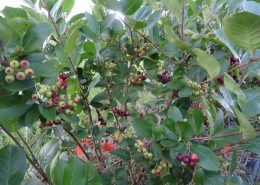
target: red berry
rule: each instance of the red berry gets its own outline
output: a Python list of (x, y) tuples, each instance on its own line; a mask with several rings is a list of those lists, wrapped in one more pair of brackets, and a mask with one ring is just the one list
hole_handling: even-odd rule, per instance
[(49, 121), (46, 121), (46, 125), (50, 127), (53, 126), (53, 122)]
[(39, 129), (43, 129), (43, 126), (41, 122), (38, 126)]
[(62, 73), (59, 75), (60, 79), (61, 79), (65, 81), (67, 79), (67, 75), (64, 73)]
[(155, 173), (159, 175), (161, 172), (161, 170), (157, 169), (156, 168)]
[(25, 69), (26, 67), (27, 69), (30, 65), (30, 64), (27, 60), (22, 60), (20, 63), (20, 67)]
[(182, 161), (184, 157), (183, 154), (178, 154), (177, 159), (178, 161)]
[(190, 161), (197, 162), (199, 158), (198, 158), (197, 154), (193, 153), (192, 152), (189, 156)]
[(189, 164), (189, 165), (192, 169), (196, 164), (196, 162), (194, 161), (190, 161)]
[(191, 161), (190, 160), (188, 156), (184, 156), (182, 161), (187, 164)]

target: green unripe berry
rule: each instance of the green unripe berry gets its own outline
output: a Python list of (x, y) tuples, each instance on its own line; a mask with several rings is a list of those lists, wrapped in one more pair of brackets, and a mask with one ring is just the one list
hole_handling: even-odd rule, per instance
[(50, 98), (52, 97), (52, 92), (51, 91), (47, 91), (44, 93), (45, 97)]
[(7, 67), (5, 70), (5, 73), (9, 75), (11, 75), (15, 72), (14, 71), (11, 67)]
[(15, 79), (16, 78), (12, 75), (9, 75), (5, 76), (5, 82), (8, 83), (12, 83)]
[(38, 89), (40, 90), (38, 91), (40, 95), (45, 95), (46, 91), (45, 89), (41, 88), (42, 89)]
[(10, 67), (14, 69), (18, 69), (20, 67), (20, 63), (16, 60), (14, 60), (10, 62)]

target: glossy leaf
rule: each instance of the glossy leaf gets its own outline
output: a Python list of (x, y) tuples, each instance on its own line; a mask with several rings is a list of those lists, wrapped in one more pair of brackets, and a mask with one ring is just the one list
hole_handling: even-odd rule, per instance
[(201, 50), (196, 48), (197, 49), (193, 49), (193, 51), (197, 56), (197, 61), (198, 65), (202, 67), (202, 68), (206, 70), (210, 77), (210, 78), (214, 78), (219, 74), (220, 70), (220, 65), (218, 61), (211, 55), (210, 55), (205, 52)]
[(224, 29), (225, 33), (231, 42), (232, 42), (239, 47), (253, 51), (258, 48), (260, 48), (260, 16), (247, 12), (241, 12), (230, 16), (225, 19), (224, 24)]
[(22, 149), (17, 146), (12, 145), (8, 145), (6, 146), (0, 150), (0, 184), (3, 185), (17, 185), (21, 184), (21, 183), (24, 178), (25, 173), (26, 169), (26, 158), (24, 153)]
[(198, 165), (206, 170), (211, 171), (217, 171), (220, 166), (220, 163), (218, 158), (214, 152), (208, 148), (202, 145), (196, 144), (195, 144), (191, 146), (191, 150), (192, 152), (197, 154), (199, 158)]

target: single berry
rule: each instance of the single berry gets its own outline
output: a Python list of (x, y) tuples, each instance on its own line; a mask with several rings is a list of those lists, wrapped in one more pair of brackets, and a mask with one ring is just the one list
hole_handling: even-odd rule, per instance
[(11, 75), (15, 72), (14, 71), (11, 67), (7, 67), (6, 69), (5, 67), (5, 72), (7, 75)]
[(12, 83), (15, 79), (16, 78), (12, 75), (6, 75), (5, 78), (5, 82), (8, 83)]
[(190, 153), (189, 157), (190, 161), (197, 162), (199, 159), (197, 155), (198, 154), (192, 153)]
[(18, 72), (16, 75), (16, 79), (21, 81), (24, 80), (25, 80), (25, 73), (23, 72)]
[(196, 162), (194, 161), (190, 161), (188, 165), (192, 168), (196, 165)]
[(25, 74), (30, 77), (32, 76), (34, 72), (33, 71), (33, 70), (29, 68), (25, 70)]
[(66, 105), (67, 104), (63, 101), (60, 101), (58, 104), (59, 107), (65, 107)]
[(58, 87), (54, 84), (52, 84), (51, 87), (51, 91), (55, 92), (58, 91)]
[(33, 100), (38, 100), (39, 98), (37, 94), (33, 94), (32, 97)]
[(28, 68), (30, 65), (29, 61), (25, 60), (22, 60), (20, 63), (20, 67), (24, 69)]
[(53, 97), (52, 100), (53, 104), (56, 105), (58, 104), (60, 100), (59, 97)]
[(62, 121), (61, 118), (58, 116), (56, 116), (54, 122), (56, 124), (62, 123), (60, 122)]
[(40, 90), (38, 91), (40, 95), (45, 95), (46, 91), (45, 89), (41, 88), (42, 89), (38, 89)]
[(62, 111), (62, 107), (56, 107), (56, 113), (61, 113)]
[(75, 104), (76, 103), (80, 103), (81, 99), (79, 96), (76, 96), (74, 99)]
[(65, 101), (67, 97), (65, 97), (67, 96), (63, 94), (59, 96), (59, 98), (61, 101)]
[(70, 106), (73, 106), (74, 104), (75, 103), (71, 100), (70, 100), (66, 103)]
[(51, 91), (47, 91), (44, 93), (45, 97), (50, 98), (52, 97), (52, 92)]
[(184, 156), (182, 161), (186, 164), (187, 164), (191, 161), (190, 160), (188, 156)]
[(184, 157), (183, 154), (178, 154), (177, 158), (175, 158), (179, 161), (182, 161)]
[(38, 126), (39, 129), (43, 129), (43, 126), (41, 122)]
[(14, 60), (10, 62), (10, 67), (14, 69), (18, 69), (20, 65), (18, 61), (16, 60)]
[(52, 101), (48, 101), (45, 103), (45, 107), (49, 108), (49, 107), (53, 106), (53, 105)]
[(46, 125), (50, 127), (53, 126), (53, 122), (51, 121), (46, 121)]
[(71, 110), (70, 109), (66, 109), (65, 112), (66, 115), (71, 116), (75, 113)]
[(65, 81), (66, 79), (67, 81), (67, 75), (65, 73), (61, 73), (59, 76), (59, 78)]

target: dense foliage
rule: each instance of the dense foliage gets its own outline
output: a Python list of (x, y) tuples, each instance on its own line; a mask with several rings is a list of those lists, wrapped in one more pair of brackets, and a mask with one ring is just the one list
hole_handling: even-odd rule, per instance
[(199, 185), (234, 184), (239, 185), (251, 183), (258, 180), (247, 181), (236, 172), (240, 151), (259, 153), (260, 93), (260, 26), (259, 1), (229, 0), (93, 0), (92, 13), (81, 13), (72, 17), (68, 16), (74, 5), (74, 0), (26, 0), (28, 6), (19, 8), (5, 7), (0, 16), (0, 128), (1, 132), (0, 163), (0, 185), (37, 184), (61, 185), (136, 184), (194, 184)]

